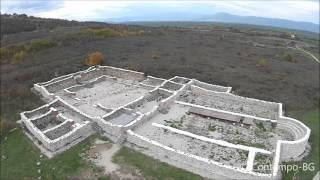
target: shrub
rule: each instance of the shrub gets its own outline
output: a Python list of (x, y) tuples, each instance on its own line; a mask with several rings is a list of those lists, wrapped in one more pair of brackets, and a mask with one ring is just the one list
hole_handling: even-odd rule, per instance
[(208, 128), (209, 131), (216, 131), (216, 127), (217, 126), (213, 125), (210, 124)]
[(87, 58), (85, 60), (85, 64), (89, 66), (101, 65), (100, 64), (102, 63), (103, 59), (103, 54), (100, 52), (96, 51), (96, 52), (89, 54)]
[(21, 62), (26, 56), (26, 52), (23, 50), (22, 50), (18, 52), (13, 55), (12, 62), (14, 64)]
[(295, 62), (297, 61), (293, 58), (291, 54), (285, 54), (283, 57), (284, 60), (290, 62)]
[(153, 54), (152, 57), (152, 59), (159, 59), (160, 57), (161, 56), (157, 54)]
[(262, 58), (263, 59), (260, 59), (256, 65), (258, 67), (268, 67), (269, 65), (266, 59)]
[(98, 36), (103, 38), (112, 37), (116, 37), (123, 36), (123, 34), (121, 32), (114, 30), (110, 28), (97, 28), (99, 29), (94, 28), (90, 28), (85, 30), (84, 29), (83, 34), (88, 35), (93, 35)]
[(137, 32), (133, 32), (125, 30), (117, 30), (110, 28), (90, 27), (92, 28), (90, 28), (83, 30), (81, 34), (86, 35), (92, 35), (104, 38), (113, 37), (122, 37), (134, 35), (143, 35), (145, 32), (142, 30), (141, 30)]
[(3, 47), (1, 48), (0, 49), (0, 55), (1, 65), (3, 63), (7, 63), (7, 59), (8, 60), (10, 56), (10, 52), (8, 48)]
[(103, 29), (95, 30), (95, 32), (94, 32), (97, 36), (101, 36), (105, 38), (108, 37), (115, 37), (122, 36), (122, 33), (109, 28), (105, 28)]
[(32, 53), (34, 53), (43, 49), (46, 49), (57, 45), (58, 44), (50, 40), (44, 39), (37, 39), (39, 40), (34, 40), (29, 43), (16, 45), (14, 46), (0, 48), (0, 56), (1, 64), (10, 63), (18, 63), (22, 61), (26, 56)]
[(129, 64), (124, 68), (127, 69), (135, 71), (139, 71), (139, 66), (134, 64)]
[(263, 124), (262, 122), (258, 122), (257, 124), (256, 122), (256, 126), (261, 130), (266, 131), (266, 129)]
[(39, 39), (37, 40), (33, 40), (27, 48), (27, 51), (32, 52), (36, 52), (43, 49), (49, 48), (57, 45), (56, 44), (56, 43), (51, 41), (47, 39)]
[(9, 50), (7, 48), (3, 47), (1, 47), (0, 50), (0, 59), (1, 59), (5, 58), (9, 56)]

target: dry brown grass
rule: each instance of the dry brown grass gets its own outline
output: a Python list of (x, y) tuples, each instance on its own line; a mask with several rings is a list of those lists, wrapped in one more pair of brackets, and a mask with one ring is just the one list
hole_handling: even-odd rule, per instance
[(94, 52), (88, 55), (88, 56), (85, 60), (85, 64), (89, 66), (93, 66), (102, 64), (103, 60), (103, 54), (101, 52), (97, 51), (95, 52)]

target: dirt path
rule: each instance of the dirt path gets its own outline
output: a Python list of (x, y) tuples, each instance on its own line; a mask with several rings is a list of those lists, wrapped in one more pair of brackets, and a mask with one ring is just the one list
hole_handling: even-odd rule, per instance
[(132, 167), (120, 165), (113, 162), (113, 157), (121, 148), (122, 147), (118, 144), (114, 144), (108, 141), (104, 141), (97, 138), (94, 144), (89, 151), (89, 160), (91, 160), (96, 166), (101, 167), (104, 169), (104, 174), (110, 176), (112, 180), (113, 179), (144, 179), (138, 170)]
[(315, 56), (311, 53), (297, 46), (295, 47), (288, 47), (294, 49), (301, 51), (306, 54), (310, 56), (318, 63), (320, 63), (320, 60)]
[(106, 141), (104, 141), (97, 139), (95, 142), (95, 144), (89, 152), (89, 156), (92, 161), (98, 166), (103, 167), (105, 171), (105, 174), (110, 174), (114, 172), (120, 168), (119, 165), (116, 164), (112, 162), (112, 158), (115, 153), (121, 148), (120, 145), (111, 143)]

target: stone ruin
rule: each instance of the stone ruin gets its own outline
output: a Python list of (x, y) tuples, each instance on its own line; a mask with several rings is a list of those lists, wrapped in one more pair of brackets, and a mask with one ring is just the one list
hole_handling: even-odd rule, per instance
[[(165, 79), (147, 76), (143, 73), (107, 66), (96, 66), (89, 69), (55, 78), (47, 82), (34, 84), (34, 89), (47, 104), (31, 111), (26, 111), (21, 113), (22, 126), (26, 135), (33, 140), (34, 144), (49, 158), (70, 148), (94, 133), (99, 133), (113, 141), (138, 150), (159, 160), (208, 178), (227, 179), (281, 179), (281, 174), (279, 167), (280, 163), (301, 158), (305, 153), (308, 146), (308, 139), (310, 135), (310, 129), (298, 120), (284, 116), (283, 108), (281, 103), (270, 102), (239, 96), (232, 93), (231, 88), (206, 83), (193, 79), (177, 76), (170, 79)], [(258, 168), (262, 165), (270, 168)]]

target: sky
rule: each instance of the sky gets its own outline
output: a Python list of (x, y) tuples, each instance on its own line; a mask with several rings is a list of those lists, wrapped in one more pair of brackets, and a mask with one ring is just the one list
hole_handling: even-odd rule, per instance
[(49, 18), (58, 18), (82, 21), (112, 21), (116, 22), (127, 21), (183, 21), (198, 20), (204, 17), (210, 17), (210, 15), (221, 12), (244, 16), (253, 16), (284, 19), (298, 21), (312, 22), (319, 25), (319, 0), (268, 0), (242, 0), (234, 1), (230, 0), (226, 1), (221, 0), (201, 1), (150, 1), (130, 1), (120, 0), (116, 1), (102, 0), (97, 1), (73, 0), (66, 1), (64, 0), (51, 1), (37, 0), (1, 0), (1, 13), (23, 13), (35, 16)]

